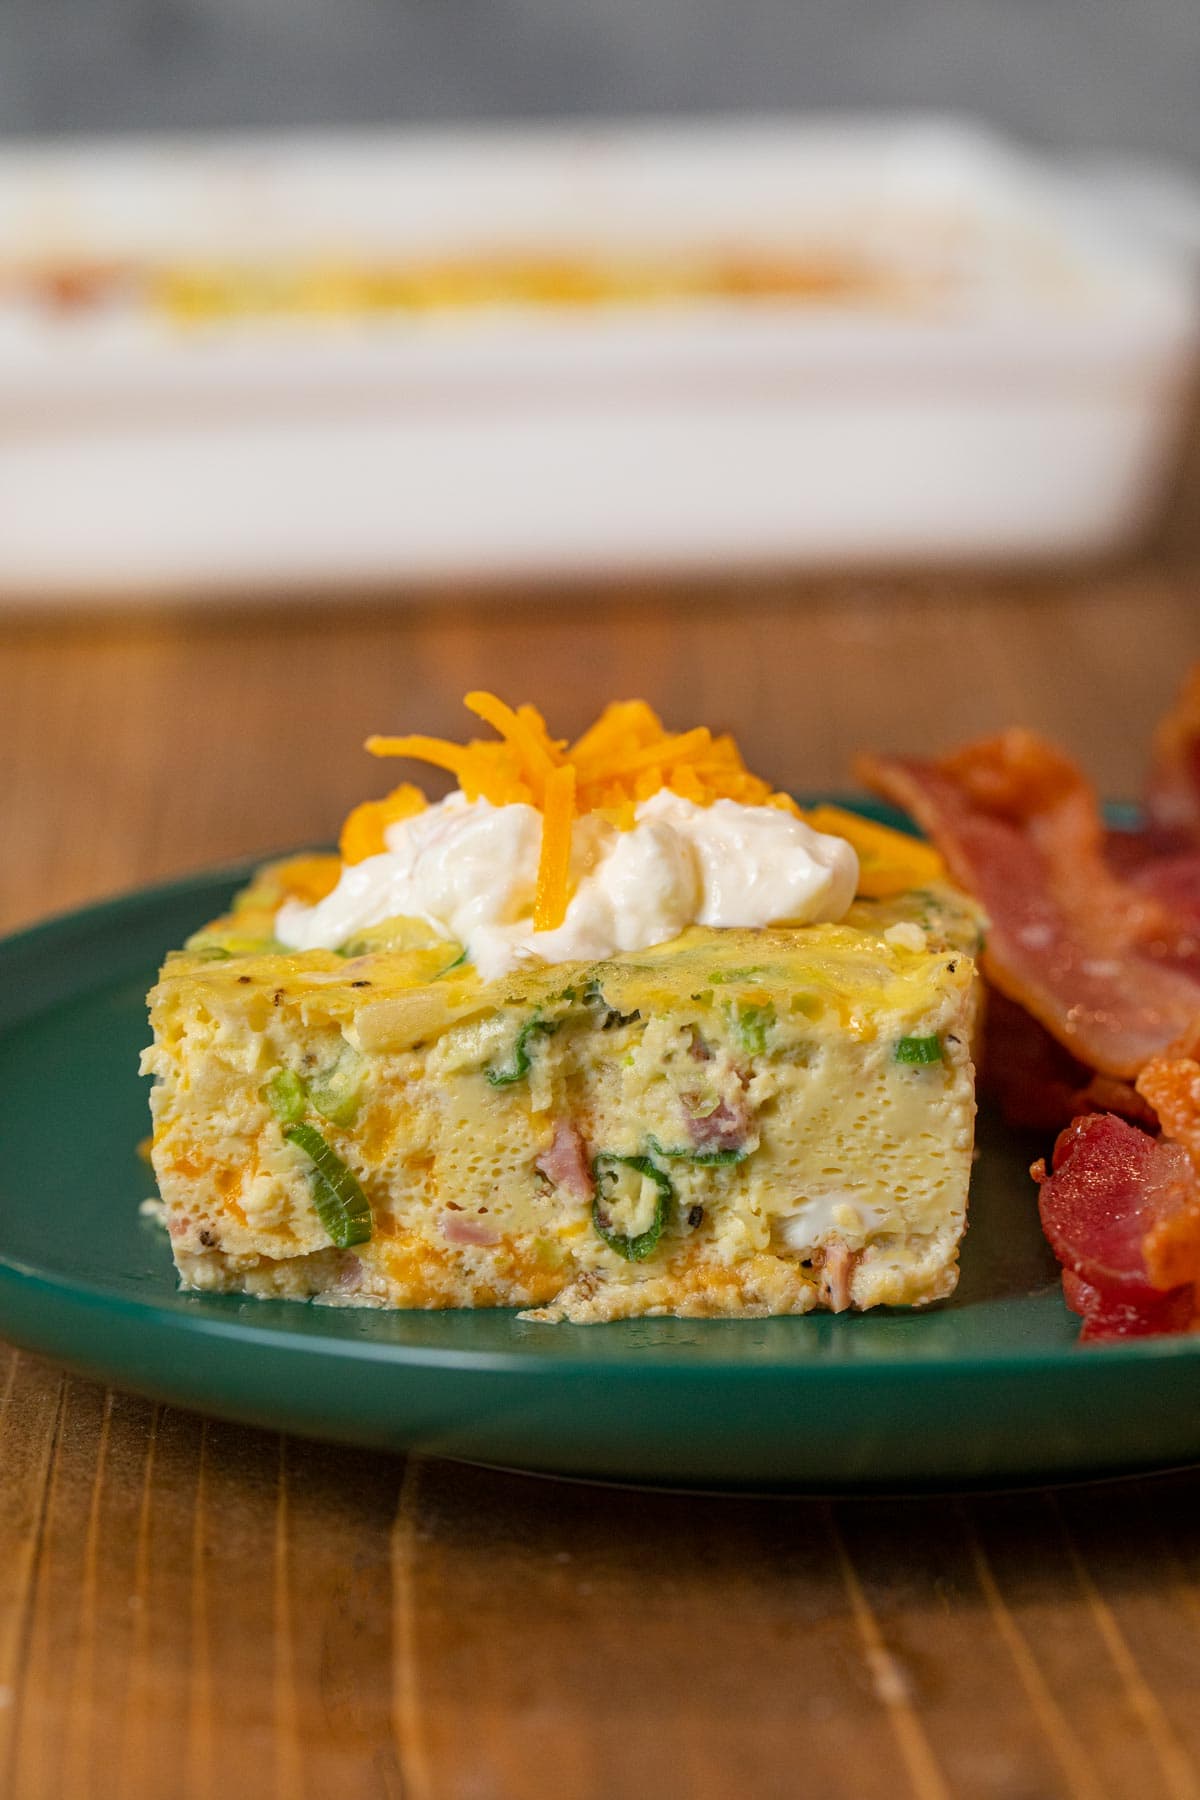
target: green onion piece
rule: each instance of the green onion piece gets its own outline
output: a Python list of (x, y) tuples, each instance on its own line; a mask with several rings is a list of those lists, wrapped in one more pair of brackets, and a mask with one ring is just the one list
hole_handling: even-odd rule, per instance
[(516, 1039), (511, 1062), (500, 1066), (489, 1066), (486, 1071), (488, 1082), (495, 1087), (510, 1085), (526, 1077), (530, 1070), (530, 1042), (536, 1034), (549, 1035), (557, 1029), (557, 1025), (542, 1020), (537, 1012), (522, 1027)]
[(928, 1036), (904, 1036), (897, 1042), (895, 1050), (895, 1060), (906, 1064), (927, 1065), (942, 1060), (942, 1049), (940, 1039), (936, 1034)]
[(263, 1097), (275, 1115), (282, 1123), (289, 1124), (299, 1122), (303, 1117), (307, 1101), (307, 1095), (304, 1082), (296, 1073), (288, 1069), (279, 1069), (263, 1089)]
[(750, 1055), (762, 1055), (766, 1050), (766, 1031), (775, 1024), (776, 1016), (774, 1004), (769, 1002), (765, 1005), (736, 1008), (733, 1013), (733, 1022), (741, 1047)]
[(456, 958), (439, 971), (435, 979), (438, 979), (463, 965), (467, 961), (468, 950), (465, 945)]
[(350, 1045), (345, 1044), (332, 1067), (325, 1072), (308, 1080), (308, 1093), (313, 1107), (330, 1122), (342, 1126), (350, 1125), (357, 1114), (365, 1065), (364, 1060)]
[[(191, 935), (185, 942), (185, 950), (216, 960), (243, 955), (261, 955), (284, 952), (287, 948), (273, 937), (254, 936), (230, 931), (211, 933), (205, 929)], [(214, 952), (224, 953), (213, 958)]]
[(701, 1166), (730, 1166), (744, 1161), (750, 1152), (739, 1148), (724, 1148), (705, 1150), (689, 1147), (668, 1148), (663, 1146), (652, 1134), (647, 1141), (651, 1155), (664, 1160), (685, 1160)]
[(637, 1010), (624, 1014), (610, 1005), (603, 992), (599, 978), (593, 978), (587, 985), (582, 994), (583, 1001), (603, 1031), (639, 1021), (642, 1014)]
[(319, 1132), (307, 1124), (293, 1124), (284, 1131), (283, 1137), (304, 1152), (313, 1164), (311, 1177), (314, 1205), (321, 1223), (335, 1246), (344, 1249), (368, 1241), (372, 1235), (373, 1221), (368, 1201), (356, 1177), (334, 1152)]
[[(626, 1260), (639, 1262), (648, 1258), (656, 1248), (663, 1232), (674, 1193), (670, 1179), (648, 1157), (602, 1154), (595, 1156), (592, 1167), (597, 1190), (592, 1209), (593, 1226), (601, 1240)], [(652, 1182), (657, 1190), (653, 1220), (643, 1231), (630, 1235), (614, 1230), (607, 1202), (613, 1198), (611, 1190), (618, 1183), (622, 1169), (628, 1169)]]
[(764, 966), (749, 966), (723, 970), (719, 969), (710, 972), (707, 978), (710, 982), (716, 985), (728, 984), (757, 978), (766, 972)]

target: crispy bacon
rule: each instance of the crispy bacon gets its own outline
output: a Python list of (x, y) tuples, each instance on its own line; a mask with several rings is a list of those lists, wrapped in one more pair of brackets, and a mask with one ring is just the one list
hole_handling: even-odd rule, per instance
[(1195, 1171), (1200, 1175), (1200, 1063), (1189, 1057), (1169, 1059), (1154, 1059), (1142, 1070), (1137, 1083), (1138, 1093), (1153, 1109), (1165, 1135), (1182, 1146), (1189, 1156)]
[(1064, 1298), (1068, 1307), (1083, 1318), (1080, 1342), (1096, 1342), (1125, 1337), (1165, 1335), (1189, 1331), (1194, 1319), (1193, 1289), (1180, 1287), (1166, 1293), (1132, 1301), (1120, 1295), (1092, 1286), (1067, 1269), (1062, 1276)]
[[(1172, 918), (1176, 927), (1176, 935), (1171, 955), (1172, 964), (1200, 984), (1200, 849), (1178, 855), (1149, 857), (1130, 873), (1129, 880), (1136, 889), (1149, 896)], [(1191, 1041), (1191, 1032), (1184, 1039)]]
[(1051, 1172), (1035, 1163), (1042, 1226), (1063, 1267), (1064, 1298), (1084, 1318), (1083, 1340), (1188, 1330), (1200, 1323), (1200, 670), (1197, 665), (1156, 736), (1143, 825), (1138, 830), (1106, 832), (1094, 794), (1073, 762), (1028, 731), (1013, 730), (933, 762), (864, 758), (859, 769), (867, 784), (907, 809), (942, 851), (952, 875), (982, 903), (992, 922), (983, 967), (991, 986), (981, 1075), (1010, 1122), (1049, 1131), (1077, 1114), (1057, 1140)]
[(1200, 1279), (1200, 1187), (1188, 1155), (1180, 1145), (1155, 1138), (1111, 1114), (1094, 1113), (1076, 1120), (1057, 1140), (1050, 1173), (1041, 1161), (1031, 1170), (1040, 1187), (1039, 1212), (1048, 1241), (1065, 1270), (1064, 1291), (1068, 1304), (1085, 1317), (1085, 1339), (1187, 1329), (1196, 1318), (1196, 1292)]
[(982, 967), (994, 987), (1031, 1013), (1077, 1061), (1107, 1076), (1128, 1080), (1151, 1058), (1188, 1035), (1200, 1016), (1200, 973), (1194, 933), (1156, 896), (1115, 874), (1106, 861), (1104, 828), (1093, 791), (1070, 759), (1031, 732), (1014, 729), (933, 763), (894, 758), (860, 758), (859, 773), (870, 787), (906, 809), (938, 846), (954, 878), (980, 901), (992, 921)]
[(1061, 1130), (1083, 1109), (1077, 1098), (1087, 1084), (1090, 1072), (1067, 1051), (1022, 1007), (997, 992), (988, 996), (979, 1066), (979, 1085), (998, 1105), (1006, 1121), (1013, 1126), (1049, 1133)]
[(1105, 859), (1110, 869), (1136, 891), (1154, 902), (1173, 921), (1175, 936), (1171, 951), (1171, 963), (1200, 983), (1200, 845), (1181, 848), (1177, 840), (1170, 840), (1152, 823), (1142, 830), (1109, 831), (1105, 841)]
[(1155, 1131), (1158, 1121), (1152, 1105), (1131, 1084), (1119, 1078), (1095, 1074), (1060, 1045), (1028, 1012), (996, 991), (988, 995), (979, 1065), (979, 1089), (995, 1101), (1007, 1123), (1018, 1128), (1057, 1134), (1081, 1113), (1107, 1110)]
[(569, 1120), (561, 1119), (556, 1122), (552, 1144), (537, 1157), (535, 1167), (556, 1186), (562, 1187), (576, 1199), (590, 1203), (594, 1196), (595, 1186), (588, 1163), (583, 1139), (575, 1125)]
[(1130, 872), (1130, 879), (1171, 911), (1176, 918), (1193, 926), (1200, 932), (1200, 850), (1178, 854), (1148, 857)]
[(1170, 713), (1161, 722), (1155, 734), (1152, 767), (1145, 797), (1149, 825), (1166, 841), (1200, 844), (1200, 663), (1191, 669)]

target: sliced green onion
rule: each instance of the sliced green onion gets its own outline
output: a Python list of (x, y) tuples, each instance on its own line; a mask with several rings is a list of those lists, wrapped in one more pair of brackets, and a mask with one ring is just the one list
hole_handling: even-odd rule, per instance
[(600, 980), (594, 977), (587, 985), (583, 993), (583, 1002), (599, 1020), (600, 1029), (605, 1031), (638, 1021), (641, 1017), (640, 1011), (636, 1010), (626, 1014), (622, 1013), (608, 1002), (603, 992)]
[(463, 965), (466, 961), (468, 956), (468, 950), (465, 945), (456, 958), (439, 971), (435, 979), (438, 979)]
[(517, 1036), (511, 1061), (507, 1064), (489, 1066), (486, 1071), (488, 1082), (495, 1087), (510, 1085), (528, 1076), (531, 1067), (530, 1054), (530, 1042), (536, 1034), (550, 1035), (557, 1029), (557, 1024), (544, 1021), (536, 1012), (522, 1027)]
[(314, 1205), (321, 1223), (335, 1246), (344, 1249), (367, 1241), (372, 1237), (373, 1221), (368, 1201), (356, 1177), (334, 1152), (319, 1132), (307, 1124), (293, 1124), (284, 1131), (283, 1137), (302, 1151), (312, 1161), (311, 1181)]
[(746, 1149), (732, 1148), (722, 1148), (706, 1150), (689, 1147), (668, 1148), (662, 1145), (652, 1134), (647, 1141), (651, 1155), (664, 1160), (685, 1160), (701, 1166), (730, 1166), (745, 1160), (749, 1153)]
[(308, 1093), (313, 1107), (330, 1122), (342, 1126), (352, 1124), (358, 1110), (365, 1065), (364, 1059), (348, 1044), (344, 1044), (335, 1062), (329, 1070), (308, 1080)]
[(732, 1015), (734, 1027), (742, 1048), (750, 1055), (762, 1055), (766, 1050), (766, 1031), (775, 1024), (776, 1015), (773, 1003), (769, 1002), (764, 1005), (735, 1008)]
[[(185, 942), (185, 949), (195, 954), (201, 954), (210, 959), (218, 960), (241, 955), (261, 955), (286, 952), (287, 947), (271, 936), (255, 936), (230, 931), (212, 932), (202, 930), (191, 935)], [(217, 951), (223, 955), (214, 956)]]
[(713, 984), (720, 985), (755, 979), (766, 972), (764, 966), (749, 966), (745, 967), (711, 971), (707, 978)]
[(263, 1089), (263, 1097), (278, 1120), (286, 1124), (299, 1122), (303, 1117), (307, 1102), (307, 1094), (304, 1082), (295, 1072), (288, 1069), (279, 1069)]
[(904, 1036), (897, 1042), (895, 1050), (895, 1060), (907, 1064), (928, 1065), (942, 1060), (941, 1039), (936, 1035), (928, 1036)]
[[(597, 1190), (592, 1209), (593, 1226), (601, 1240), (624, 1259), (637, 1262), (647, 1259), (657, 1247), (666, 1224), (674, 1192), (670, 1178), (647, 1157), (614, 1155), (603, 1153), (595, 1157), (592, 1167)], [(657, 1191), (653, 1220), (643, 1231), (635, 1234), (625, 1234), (615, 1230), (606, 1203), (606, 1183), (610, 1187), (619, 1180), (624, 1168), (653, 1183)]]

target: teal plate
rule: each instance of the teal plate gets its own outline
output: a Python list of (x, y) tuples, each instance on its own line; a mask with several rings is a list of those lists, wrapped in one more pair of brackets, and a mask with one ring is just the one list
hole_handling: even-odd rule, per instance
[(953, 1301), (933, 1310), (732, 1322), (641, 1320), (586, 1327), (525, 1325), (511, 1312), (378, 1313), (178, 1293), (165, 1235), (137, 1212), (153, 1185), (134, 1148), (147, 1129), (146, 1088), (135, 1072), (147, 1031), (143, 999), (164, 951), (223, 908), (250, 864), (132, 894), (44, 924), (0, 942), (0, 1336), (98, 1379), (226, 1418), (348, 1442), (575, 1477), (711, 1488), (812, 1489), (1015, 1483), (1200, 1461), (1200, 1337), (1081, 1350), (1038, 1228), (1028, 1163), (1041, 1147), (983, 1119), (960, 1287)]

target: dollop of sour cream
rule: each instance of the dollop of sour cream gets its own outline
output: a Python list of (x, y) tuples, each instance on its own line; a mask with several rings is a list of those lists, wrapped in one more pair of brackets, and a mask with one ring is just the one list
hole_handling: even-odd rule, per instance
[(595, 960), (669, 941), (690, 925), (757, 927), (783, 922), (803, 924), (839, 920), (854, 900), (858, 874), (857, 854), (845, 840), (817, 832), (787, 811), (721, 799), (703, 808), (665, 789), (637, 806), (635, 826), (623, 832), (595, 813), (574, 822), (571, 858), (572, 897), (561, 927), (535, 933), (532, 914), (542, 830), (541, 814), (530, 805), (470, 802), (457, 793), (386, 830), (387, 851), (345, 868), (335, 889), (314, 907), (288, 901), (276, 915), (276, 936), (294, 949), (338, 948), (356, 933), (394, 917), (419, 917), (444, 936), (465, 945), (482, 978), (493, 980), (526, 963)]

